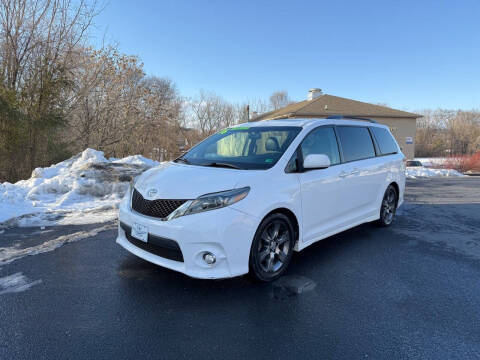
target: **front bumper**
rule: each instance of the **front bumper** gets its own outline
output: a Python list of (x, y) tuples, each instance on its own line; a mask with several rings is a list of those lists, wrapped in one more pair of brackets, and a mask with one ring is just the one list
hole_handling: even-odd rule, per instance
[[(119, 223), (117, 243), (130, 252), (150, 262), (185, 274), (195, 278), (211, 279), (232, 277), (242, 275), (248, 272), (248, 264), (251, 244), (259, 221), (254, 217), (229, 207), (181, 217), (168, 221), (164, 221), (139, 214), (131, 210), (123, 201), (119, 210)], [(154, 254), (145, 246), (135, 246), (135, 242), (128, 241), (124, 228), (132, 227), (135, 222), (148, 228), (149, 236), (170, 239), (176, 242), (180, 248), (183, 261), (176, 261)], [(214, 253), (217, 262), (208, 266), (203, 259), (204, 252)]]

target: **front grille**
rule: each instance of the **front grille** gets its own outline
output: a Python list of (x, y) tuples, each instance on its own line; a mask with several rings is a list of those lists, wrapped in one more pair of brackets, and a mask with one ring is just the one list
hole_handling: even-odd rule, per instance
[(158, 256), (168, 259), (180, 262), (184, 262), (183, 255), (179, 246), (177, 242), (173, 240), (156, 236), (154, 235), (148, 234), (148, 238), (146, 243), (131, 236), (131, 227), (120, 221), (120, 226), (125, 233), (127, 239), (130, 243), (139, 248), (143, 250)]
[(143, 197), (136, 189), (133, 189), (132, 200), (132, 209), (141, 214), (153, 217), (160, 218), (165, 218), (169, 215), (188, 200), (172, 200), (168, 199), (148, 200)]

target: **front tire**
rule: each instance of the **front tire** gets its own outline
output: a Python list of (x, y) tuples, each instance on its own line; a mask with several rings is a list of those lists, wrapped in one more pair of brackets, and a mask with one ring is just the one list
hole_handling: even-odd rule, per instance
[(249, 264), (250, 271), (250, 275), (257, 280), (266, 282), (275, 280), (281, 276), (285, 271), (292, 257), (294, 244), (294, 230), (290, 219), (286, 216), (280, 213), (274, 213), (263, 220), (256, 232), (251, 248)]
[(386, 227), (390, 226), (393, 222), (395, 217), (398, 200), (398, 195), (396, 190), (393, 185), (389, 185), (385, 192), (382, 202), (380, 210), (380, 217), (376, 224), (382, 227)]

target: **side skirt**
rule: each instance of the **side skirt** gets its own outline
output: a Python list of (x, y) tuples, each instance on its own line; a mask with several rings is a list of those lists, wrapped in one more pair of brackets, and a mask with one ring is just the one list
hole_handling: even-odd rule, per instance
[(362, 224), (365, 223), (377, 220), (379, 219), (379, 214), (377, 214), (352, 223), (348, 225), (334, 230), (330, 232), (324, 234), (319, 238), (315, 240), (313, 240), (307, 243), (303, 243), (297, 242), (297, 243), (294, 249), (296, 251), (300, 251), (313, 244), (319, 241), (339, 233)]

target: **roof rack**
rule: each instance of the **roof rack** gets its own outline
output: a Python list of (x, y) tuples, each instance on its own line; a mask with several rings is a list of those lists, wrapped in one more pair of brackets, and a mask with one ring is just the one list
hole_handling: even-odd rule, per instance
[(336, 116), (330, 116), (325, 119), (336, 119), (353, 120), (360, 120), (367, 121), (372, 123), (376, 123), (378, 122), (372, 119), (360, 117), (350, 116), (334, 115)]

